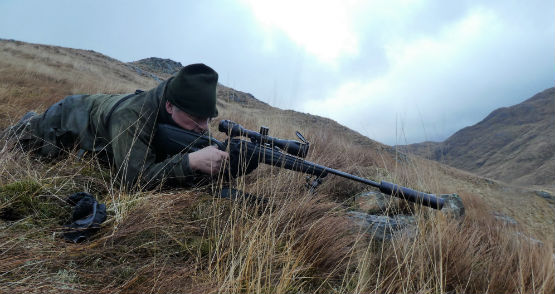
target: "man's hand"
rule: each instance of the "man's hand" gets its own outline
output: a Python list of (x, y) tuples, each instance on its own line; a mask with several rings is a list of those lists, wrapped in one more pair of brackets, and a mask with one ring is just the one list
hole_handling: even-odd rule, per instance
[(189, 153), (189, 164), (192, 170), (201, 172), (206, 174), (213, 175), (218, 173), (222, 165), (229, 157), (228, 153), (222, 151), (218, 149), (214, 146), (209, 146), (194, 152)]

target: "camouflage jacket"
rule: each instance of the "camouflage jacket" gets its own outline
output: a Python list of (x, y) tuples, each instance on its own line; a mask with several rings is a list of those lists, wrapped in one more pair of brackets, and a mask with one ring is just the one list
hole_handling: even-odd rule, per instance
[[(161, 183), (184, 186), (191, 186), (207, 178), (194, 173), (189, 166), (188, 154), (178, 154), (161, 161), (157, 161), (155, 150), (151, 149), (151, 142), (157, 129), (157, 122), (171, 120), (165, 109), (165, 95), (167, 80), (151, 90), (136, 94), (111, 95), (103, 94), (70, 96), (48, 108), (34, 128), (40, 137), (59, 149), (60, 142), (64, 143), (64, 138), (69, 138), (70, 144), (77, 144), (81, 149), (94, 152), (106, 152), (116, 168), (117, 176), (127, 189), (151, 188)], [(47, 153), (49, 148), (43, 148), (42, 153)]]

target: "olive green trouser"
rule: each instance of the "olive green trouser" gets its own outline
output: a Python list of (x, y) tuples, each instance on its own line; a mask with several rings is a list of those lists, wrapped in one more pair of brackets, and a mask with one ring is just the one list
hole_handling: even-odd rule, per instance
[[(69, 115), (72, 116), (86, 115), (88, 118), (88, 113), (72, 113), (72, 106), (78, 104), (83, 95), (73, 95), (67, 97), (51, 106), (42, 114), (23, 119), (15, 125), (8, 128), (7, 132), (9, 137), (16, 140), (19, 146), (25, 151), (30, 151), (45, 157), (52, 158), (56, 157), (64, 150), (73, 148), (78, 141), (79, 137), (75, 130), (77, 126), (73, 122), (69, 121), (64, 122), (64, 118)], [(83, 119), (85, 122), (89, 119)]]

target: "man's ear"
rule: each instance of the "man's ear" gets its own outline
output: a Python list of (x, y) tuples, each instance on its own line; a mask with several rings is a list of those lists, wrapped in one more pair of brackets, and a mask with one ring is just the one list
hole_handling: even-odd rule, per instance
[(170, 114), (173, 114), (173, 106), (174, 108), (173, 104), (170, 103), (172, 102), (166, 101), (165, 107), (167, 112)]

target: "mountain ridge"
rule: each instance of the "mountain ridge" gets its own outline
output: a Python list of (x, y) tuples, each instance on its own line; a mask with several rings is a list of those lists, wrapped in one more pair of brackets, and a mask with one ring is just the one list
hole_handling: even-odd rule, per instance
[(398, 146), (402, 150), (484, 176), (521, 185), (555, 185), (555, 88), (550, 88), (540, 92), (520, 103), (512, 106), (499, 108), (493, 111), (481, 121), (474, 125), (461, 129), (442, 142), (427, 142)]

